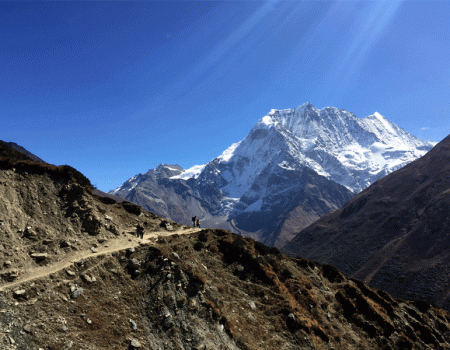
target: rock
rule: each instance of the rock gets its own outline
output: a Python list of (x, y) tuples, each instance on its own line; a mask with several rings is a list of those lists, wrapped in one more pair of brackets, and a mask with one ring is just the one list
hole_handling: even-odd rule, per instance
[(192, 347), (192, 350), (206, 350), (206, 345), (205, 345), (202, 343), (196, 346)]
[(135, 252), (135, 248), (133, 247), (132, 247), (128, 249), (128, 252), (131, 254)]
[(91, 248), (92, 253), (96, 253), (99, 251), (94, 247)]
[(172, 225), (168, 223), (169, 224), (165, 224), (167, 225), (165, 226), (167, 231), (173, 231), (174, 229)]
[(142, 345), (141, 344), (137, 339), (131, 339), (130, 342), (130, 348), (133, 349), (141, 348)]
[(240, 265), (237, 266), (237, 271), (239, 272), (243, 272), (244, 270), (244, 266)]
[(84, 291), (83, 288), (79, 287), (81, 288), (77, 288), (73, 290), (71, 294), (71, 298), (74, 299), (78, 298)]
[(105, 238), (99, 238), (98, 241), (100, 244), (105, 242), (108, 240)]
[(8, 268), (12, 265), (11, 261), (7, 260), (9, 261), (5, 261), (4, 264), (4, 266)]
[(113, 225), (115, 224), (110, 224), (108, 228), (109, 231), (116, 235), (118, 235), (121, 233), (118, 230), (117, 226)]
[(70, 248), (71, 247), (71, 243), (65, 240), (64, 240), (60, 243), (60, 247), (62, 248), (66, 248), (66, 247)]
[(175, 252), (172, 253), (172, 254), (175, 258), (179, 260), (180, 259), (179, 255)]
[(33, 237), (37, 236), (36, 232), (32, 230), (32, 228), (33, 227), (29, 226), (25, 228), (24, 235), (29, 237)]
[(20, 274), (20, 271), (18, 269), (14, 269), (10, 271), (6, 274), (6, 276), (8, 281), (12, 281), (18, 278)]
[(139, 266), (141, 265), (138, 259), (134, 258), (132, 260), (131, 258), (130, 265), (135, 268), (141, 267)]
[(132, 319), (128, 320), (130, 321), (131, 326), (133, 330), (137, 330), (137, 325)]
[(83, 228), (91, 235), (96, 235), (100, 234), (101, 224), (100, 220), (95, 216), (93, 215), (88, 215), (86, 219), (83, 222)]
[(66, 274), (69, 276), (75, 276), (76, 275), (75, 272), (74, 272), (70, 270), (66, 270)]
[(48, 256), (48, 254), (46, 253), (32, 253), (30, 256), (35, 259), (38, 260), (45, 260)]
[(23, 327), (23, 331), (29, 334), (33, 333), (32, 332), (32, 329), (30, 325), (26, 325)]
[(251, 309), (251, 310), (255, 310), (256, 308), (256, 306), (254, 302), (252, 300), (251, 302), (250, 300), (249, 305)]
[(85, 282), (91, 284), (95, 282), (96, 282), (96, 278), (93, 276), (91, 276), (87, 274), (82, 274), (81, 277)]
[(24, 290), (17, 290), (14, 292), (14, 296), (16, 297), (25, 296), (26, 292), (26, 290), (22, 289)]

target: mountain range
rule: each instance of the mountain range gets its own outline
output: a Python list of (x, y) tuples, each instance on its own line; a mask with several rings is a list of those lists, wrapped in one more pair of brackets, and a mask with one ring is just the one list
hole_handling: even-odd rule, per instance
[(232, 145), (218, 157), (204, 165), (185, 170), (177, 165), (161, 165), (156, 168), (135, 176), (110, 193), (134, 202), (159, 215), (186, 224), (190, 223), (193, 215), (197, 216), (206, 227), (224, 228), (255, 239), (271, 246), (282, 247), (302, 229), (326, 214), (339, 208), (356, 194), (377, 180), (422, 156), (433, 147), (433, 143), (420, 140), (377, 113), (361, 119), (342, 109), (329, 107), (319, 110), (308, 102), (294, 109), (272, 110), (259, 120), (243, 140)]

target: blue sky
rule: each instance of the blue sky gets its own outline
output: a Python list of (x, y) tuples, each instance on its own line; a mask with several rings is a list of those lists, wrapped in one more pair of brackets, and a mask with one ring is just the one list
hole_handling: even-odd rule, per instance
[(85, 174), (99, 189), (107, 191), (115, 188), (131, 177), (163, 163), (178, 164), (185, 168), (210, 161), (233, 143), (245, 137), (253, 125), (271, 109), (293, 108), (308, 101), (318, 108), (330, 106), (346, 109), (361, 118), (377, 111), (398, 125), (422, 139), (438, 142), (450, 133), (450, 1), (267, 1), (169, 1), (138, 2), (0, 2), (0, 140), (15, 142), (50, 163), (71, 165)]

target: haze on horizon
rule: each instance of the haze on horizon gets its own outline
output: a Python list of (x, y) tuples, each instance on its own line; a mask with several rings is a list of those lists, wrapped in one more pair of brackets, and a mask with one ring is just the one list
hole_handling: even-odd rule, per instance
[(2, 123), (2, 140), (17, 143), (46, 161), (55, 164), (69, 164), (82, 172), (102, 191), (112, 190), (132, 176), (164, 163), (176, 163), (185, 168), (205, 163), (218, 156), (229, 146), (245, 137), (254, 124), (272, 109), (294, 108), (308, 101), (318, 108), (332, 106), (348, 110), (360, 118), (377, 112), (419, 138), (437, 142), (450, 134), (450, 20), (450, 1), (278, 1), (200, 1), (96, 2), (0, 2), (0, 119)]

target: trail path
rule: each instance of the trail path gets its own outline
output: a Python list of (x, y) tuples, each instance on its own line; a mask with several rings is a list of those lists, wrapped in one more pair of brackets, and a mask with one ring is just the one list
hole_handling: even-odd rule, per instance
[(200, 228), (193, 228), (185, 227), (175, 231), (155, 231), (144, 234), (144, 238), (140, 239), (135, 236), (126, 236), (107, 240), (92, 251), (92, 248), (74, 252), (63, 257), (63, 259), (51, 264), (45, 266), (32, 268), (21, 272), (20, 277), (16, 280), (12, 282), (0, 285), (0, 292), (30, 281), (44, 277), (70, 267), (75, 263), (87, 258), (108, 254), (127, 249), (144, 245), (151, 245), (154, 243), (152, 239), (162, 236), (168, 236), (176, 234), (188, 234), (200, 231)]

